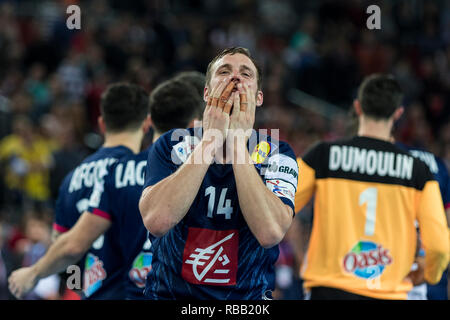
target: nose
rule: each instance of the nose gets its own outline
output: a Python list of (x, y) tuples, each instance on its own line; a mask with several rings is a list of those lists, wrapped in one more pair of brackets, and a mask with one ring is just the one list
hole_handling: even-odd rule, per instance
[(236, 84), (240, 82), (241, 82), (241, 80), (239, 76), (237, 75), (233, 75), (232, 79), (230, 80)]

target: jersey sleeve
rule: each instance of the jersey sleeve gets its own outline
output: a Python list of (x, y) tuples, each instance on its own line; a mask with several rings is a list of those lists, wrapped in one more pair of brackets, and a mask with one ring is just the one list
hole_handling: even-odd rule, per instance
[(419, 195), (420, 199), (419, 204), (417, 218), (420, 230), (422, 243), (425, 251), (425, 280), (431, 284), (439, 282), (443, 271), (446, 269), (449, 262), (450, 250), (449, 232), (441, 199), (438, 182), (433, 180), (430, 172), (430, 179), (425, 184)]
[(294, 200), (297, 186), (298, 176), (298, 166), (295, 159), (295, 155), (290, 146), (286, 143), (280, 143), (279, 152), (269, 156), (267, 169), (264, 175), (264, 182), (267, 188), (278, 197), (279, 197), (282, 202), (292, 208), (295, 215), (294, 206)]
[(70, 176), (66, 176), (61, 185), (58, 192), (58, 197), (55, 204), (54, 214), (53, 229), (58, 232), (61, 233), (67, 232), (74, 225), (76, 221), (72, 221), (70, 214), (71, 210), (65, 210), (65, 206), (68, 189), (68, 184)]
[(93, 190), (89, 199), (89, 207), (87, 211), (92, 214), (103, 218), (109, 220), (113, 220), (114, 214), (113, 215), (115, 205), (114, 204), (114, 199), (116, 199), (112, 193), (113, 193), (115, 187), (114, 182), (114, 177), (115, 169), (118, 165), (114, 165), (105, 176), (101, 179), (95, 181)]
[(53, 229), (58, 232), (61, 233), (67, 232), (70, 228), (69, 224), (66, 220), (64, 215), (63, 204), (63, 196), (59, 195), (55, 205), (55, 209), (53, 225)]
[(314, 193), (316, 182), (316, 178), (317, 166), (323, 159), (321, 153), (322, 147), (323, 149), (323, 144), (315, 144), (311, 149), (307, 151), (305, 155), (297, 160), (299, 169), (299, 174), (297, 190), (295, 197), (295, 208), (296, 212), (300, 211), (309, 201)]
[(170, 141), (170, 131), (159, 138), (152, 147), (149, 151), (147, 161), (147, 165), (145, 175), (145, 180), (143, 188), (144, 189), (157, 183), (165, 178), (169, 176), (176, 171), (177, 167), (175, 163), (172, 158), (172, 149)]

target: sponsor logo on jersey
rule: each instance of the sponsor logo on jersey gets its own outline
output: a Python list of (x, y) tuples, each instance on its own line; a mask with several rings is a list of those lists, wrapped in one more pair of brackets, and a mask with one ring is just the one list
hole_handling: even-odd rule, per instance
[(359, 241), (351, 250), (350, 252), (346, 254), (343, 260), (343, 267), (345, 271), (363, 279), (373, 279), (381, 276), (387, 266), (392, 264), (393, 259), (390, 254), (388, 249), (382, 247), (382, 245), (367, 241)]
[(283, 154), (277, 154), (270, 157), (268, 161), (268, 166), (261, 169), (261, 173), (264, 175), (265, 179), (271, 180), (272, 179), (279, 180), (283, 180), (292, 184), (296, 190), (298, 178), (298, 165), (295, 159)]
[(261, 164), (265, 161), (269, 154), (271, 149), (271, 145), (267, 142), (263, 141), (256, 145), (256, 146), (251, 156), (252, 161), (256, 164)]
[(85, 262), (84, 281), (84, 287), (83, 291), (86, 297), (90, 296), (94, 293), (102, 286), (102, 282), (107, 276), (105, 269), (103, 267), (103, 261), (99, 260), (99, 258), (93, 254), (89, 253), (86, 258)]
[(270, 191), (271, 191), (276, 195), (280, 197), (284, 197), (289, 199), (290, 201), (294, 202), (295, 194), (296, 191), (294, 186), (290, 183), (282, 180), (270, 179), (272, 180), (266, 180), (266, 185)]
[(189, 228), (187, 239), (183, 255), (182, 276), (186, 281), (195, 284), (218, 286), (230, 286), (236, 284), (236, 278), (238, 262), (238, 253), (239, 237), (238, 230), (230, 230), (222, 231), (198, 228)]
[(132, 267), (129, 272), (129, 277), (136, 286), (140, 288), (144, 288), (146, 279), (147, 278), (147, 274), (151, 271), (152, 253), (146, 252), (141, 252), (135, 259), (133, 263)]

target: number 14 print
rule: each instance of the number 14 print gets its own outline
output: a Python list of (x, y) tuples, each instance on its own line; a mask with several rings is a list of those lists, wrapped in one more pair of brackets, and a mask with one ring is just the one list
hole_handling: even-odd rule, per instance
[[(226, 199), (226, 195), (228, 188), (222, 188), (218, 204), (216, 211), (216, 214), (221, 215), (225, 215), (225, 219), (231, 219), (231, 215), (233, 212), (233, 208), (231, 205), (231, 199)], [(213, 218), (214, 206), (215, 205), (216, 187), (211, 186), (205, 189), (205, 196), (209, 196), (207, 217)]]

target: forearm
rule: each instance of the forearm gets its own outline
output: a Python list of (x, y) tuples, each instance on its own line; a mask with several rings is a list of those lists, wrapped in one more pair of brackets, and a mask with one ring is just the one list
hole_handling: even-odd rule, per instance
[(247, 223), (254, 236), (255, 236), (263, 247), (270, 247), (277, 244), (281, 241), (288, 229), (292, 221), (292, 214), (287, 206), (265, 186), (251, 161), (248, 151), (245, 148), (245, 164), (233, 164), (233, 168), (236, 182), (240, 208)]
[(207, 153), (211, 149), (209, 143), (202, 140), (185, 162), (176, 172), (154, 185), (144, 190), (140, 200), (140, 210), (145, 225), (150, 232), (156, 236), (162, 235), (178, 223), (186, 215), (196, 196), (206, 173), (214, 157), (213, 152)]
[(33, 270), (35, 274), (37, 280), (44, 278), (50, 275), (64, 271), (69, 266), (78, 262), (82, 258), (84, 251), (82, 250), (78, 250), (70, 240), (68, 232), (59, 236), (56, 242), (52, 245), (50, 247), (46, 254), (33, 266)]

